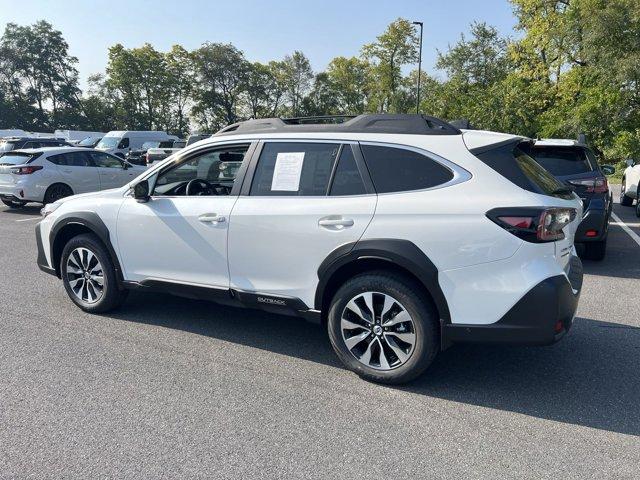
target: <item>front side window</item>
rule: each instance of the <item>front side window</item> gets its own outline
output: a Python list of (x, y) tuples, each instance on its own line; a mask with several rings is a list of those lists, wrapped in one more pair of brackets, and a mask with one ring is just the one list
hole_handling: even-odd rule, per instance
[(392, 147), (363, 144), (362, 150), (370, 175), (377, 193), (386, 193), (419, 190), (430, 188), (443, 184), (453, 179), (453, 173), (443, 165), (420, 153), (410, 150)]
[(120, 142), (118, 146), (119, 149), (129, 148), (129, 138), (123, 138)]
[(90, 155), (94, 163), (97, 167), (110, 168), (123, 168), (123, 162), (119, 159), (105, 153), (97, 152), (89, 152)]
[(200, 196), (229, 195), (235, 182), (236, 175), (243, 161), (249, 145), (235, 145), (221, 148), (200, 154), (182, 163), (160, 173), (155, 184), (154, 195), (159, 196)]
[(255, 196), (325, 196), (339, 149), (340, 144), (330, 143), (266, 142), (263, 147), (251, 186), (250, 195)]

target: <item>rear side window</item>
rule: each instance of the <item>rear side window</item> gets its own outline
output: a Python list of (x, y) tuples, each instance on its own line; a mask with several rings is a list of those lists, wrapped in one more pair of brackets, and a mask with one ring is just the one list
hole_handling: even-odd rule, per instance
[(254, 196), (325, 196), (327, 191), (333, 168), (339, 149), (339, 144), (328, 143), (266, 142), (263, 147), (254, 176), (250, 192)]
[(491, 148), (476, 149), (471, 151), (475, 156), (504, 177), (520, 187), (531, 192), (569, 199), (573, 197), (572, 191), (541, 166), (523, 150), (528, 148), (528, 144), (512, 142)]
[(551, 147), (543, 146), (537, 147), (535, 146), (526, 152), (537, 161), (541, 166), (554, 175), (559, 176), (567, 176), (585, 173), (593, 171), (597, 168), (597, 164), (593, 162), (585, 149), (580, 147)]
[(377, 193), (387, 193), (426, 189), (443, 184), (453, 179), (453, 172), (439, 163), (420, 153), (405, 149), (384, 146), (362, 145), (362, 151), (372, 180)]
[(92, 166), (89, 161), (88, 156), (83, 152), (69, 152), (51, 156), (46, 159), (57, 165), (63, 166), (67, 166), (82, 167)]
[(352, 149), (350, 145), (344, 145), (339, 158), (335, 171), (330, 191), (330, 195), (334, 196), (359, 195), (367, 193), (363, 180), (358, 168)]

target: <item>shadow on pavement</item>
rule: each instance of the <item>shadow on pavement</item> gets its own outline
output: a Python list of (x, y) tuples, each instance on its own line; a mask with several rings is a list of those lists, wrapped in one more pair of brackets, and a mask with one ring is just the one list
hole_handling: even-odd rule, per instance
[(3, 207), (0, 211), (0, 215), (9, 214), (16, 215), (14, 214), (21, 215), (40, 215), (40, 211), (43, 207), (41, 205), (33, 204), (27, 205), (23, 207), (19, 208), (8, 208), (10, 207), (4, 208), (3, 204), (0, 204), (0, 207)]
[[(578, 318), (572, 331), (558, 344), (547, 347), (510, 347), (457, 345), (442, 353), (425, 375), (411, 384), (395, 388), (417, 394), (519, 413), (535, 417), (638, 436), (640, 431), (640, 328), (586, 319)], [(210, 303), (153, 294), (134, 293), (121, 310), (109, 316), (123, 320), (171, 328), (303, 359), (335, 367), (341, 367), (330, 346), (323, 328), (296, 318), (220, 306)]]

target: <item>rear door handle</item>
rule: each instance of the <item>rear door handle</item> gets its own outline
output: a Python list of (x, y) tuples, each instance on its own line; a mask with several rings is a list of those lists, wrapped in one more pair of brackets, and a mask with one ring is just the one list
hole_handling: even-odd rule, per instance
[(205, 223), (221, 223), (225, 222), (226, 218), (224, 216), (218, 215), (215, 213), (208, 213), (206, 214), (200, 215), (198, 218), (199, 221)]
[(336, 217), (331, 218), (323, 218), (318, 221), (318, 225), (325, 228), (333, 230), (339, 230), (345, 228), (350, 227), (354, 225), (354, 220), (340, 217), (336, 218)]

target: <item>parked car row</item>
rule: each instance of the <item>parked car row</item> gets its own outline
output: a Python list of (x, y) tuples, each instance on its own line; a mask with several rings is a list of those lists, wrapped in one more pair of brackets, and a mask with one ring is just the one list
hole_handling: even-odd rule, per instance
[[(555, 177), (530, 155), (535, 154), (557, 168), (569, 155), (558, 156), (557, 143), (536, 142), (518, 135), (459, 129), (437, 118), (415, 115), (363, 115), (336, 125), (278, 119), (253, 120), (229, 126), (209, 139), (187, 147), (169, 161), (153, 165), (122, 188), (60, 200), (46, 205), (36, 231), (39, 269), (60, 278), (71, 301), (87, 312), (105, 312), (122, 305), (130, 289), (153, 290), (304, 317), (323, 324), (339, 360), (363, 378), (384, 383), (404, 383), (423, 373), (440, 351), (457, 342), (549, 345), (561, 339), (572, 327), (582, 285), (582, 265), (573, 246), (586, 206), (573, 187)], [(592, 175), (596, 169), (588, 157), (582, 173), (575, 168), (557, 171), (559, 176)]]
[(0, 200), (6, 205), (12, 208), (19, 208), (30, 202), (49, 204), (70, 195), (120, 187), (133, 180), (136, 176), (145, 171), (145, 167), (135, 166), (119, 158), (99, 150), (64, 146), (66, 147), (45, 147), (15, 150), (4, 153), (0, 158)]

